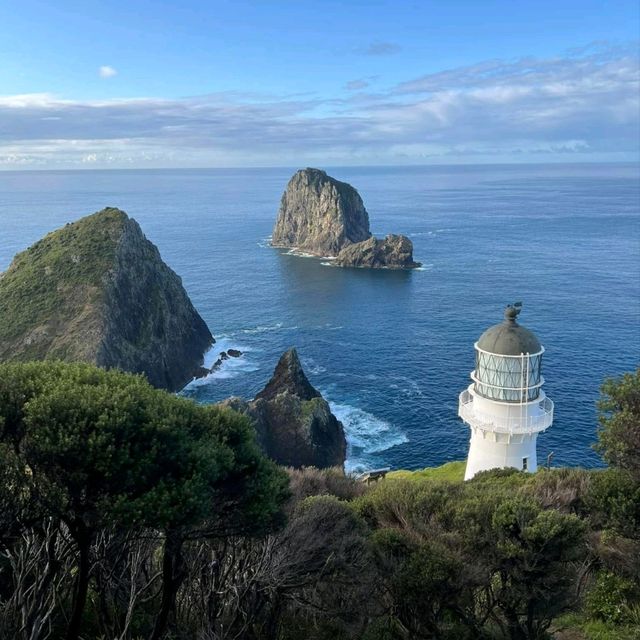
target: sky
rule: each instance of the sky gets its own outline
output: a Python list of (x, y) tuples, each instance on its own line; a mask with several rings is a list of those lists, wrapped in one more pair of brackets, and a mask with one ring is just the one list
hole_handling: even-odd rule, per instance
[(640, 2), (634, 1), (556, 0), (441, 0), (435, 1), (337, 0), (172, 0), (1, 0), (0, 5), (0, 169), (386, 165), (527, 162), (639, 161), (640, 153)]

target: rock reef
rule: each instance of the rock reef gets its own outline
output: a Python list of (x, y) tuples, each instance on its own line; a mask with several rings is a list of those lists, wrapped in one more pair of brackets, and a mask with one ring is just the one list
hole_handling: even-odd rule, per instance
[(336, 266), (353, 266), (373, 268), (413, 268), (421, 265), (413, 260), (413, 246), (410, 239), (401, 235), (391, 235), (381, 241), (371, 235), (368, 214), (361, 197), (355, 188), (330, 176), (323, 170), (307, 168), (296, 172), (289, 182), (283, 195), (272, 237), (272, 246), (292, 248), (298, 251), (324, 257), (337, 257)]
[(343, 267), (376, 268), (415, 268), (421, 265), (413, 260), (413, 247), (411, 242), (406, 236), (390, 234), (382, 240), (372, 237), (362, 242), (350, 245), (341, 250), (334, 264)]
[(0, 276), (0, 360), (31, 360), (54, 359), (89, 362), (104, 367), (145, 374), (153, 386), (174, 391), (181, 389), (194, 375), (203, 362), (203, 353), (215, 341), (206, 324), (192, 305), (179, 276), (164, 263), (157, 248), (144, 235), (137, 222), (117, 208), (106, 208), (49, 234), (15, 257), (7, 271)]
[(252, 402), (235, 397), (230, 398), (219, 404), (233, 409), (248, 416), (255, 426), (260, 446), (267, 455), (281, 465), (296, 467), (312, 466), (320, 468), (343, 466), (346, 456), (346, 441), (342, 423), (333, 415), (327, 402), (311, 384), (304, 373), (296, 349), (290, 349), (282, 355), (269, 382)]

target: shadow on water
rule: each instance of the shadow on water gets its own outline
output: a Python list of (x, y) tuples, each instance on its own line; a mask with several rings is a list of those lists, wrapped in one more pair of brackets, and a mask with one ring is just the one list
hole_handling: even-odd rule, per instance
[(413, 279), (416, 274), (406, 270), (366, 269), (334, 267), (323, 263), (326, 259), (296, 256), (278, 250), (278, 263), (281, 279), (281, 303), (297, 316), (297, 320), (303, 326), (326, 323), (342, 323), (347, 319), (351, 320), (355, 318), (371, 321), (370, 314), (378, 312), (383, 316), (392, 308), (396, 314), (408, 311), (412, 303)]

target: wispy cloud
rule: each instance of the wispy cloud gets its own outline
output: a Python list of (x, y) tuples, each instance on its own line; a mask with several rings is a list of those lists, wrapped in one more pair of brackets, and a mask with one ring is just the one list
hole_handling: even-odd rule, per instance
[(354, 91), (363, 89), (369, 86), (370, 83), (366, 80), (362, 79), (358, 79), (349, 81), (345, 84), (345, 88), (349, 91)]
[(370, 56), (380, 56), (391, 55), (400, 52), (402, 48), (401, 46), (395, 43), (383, 41), (375, 41), (364, 47), (357, 49), (355, 52)]
[(382, 93), (365, 93), (367, 78), (352, 80), (341, 100), (299, 96), (280, 97), (224, 93), (181, 99), (148, 98), (95, 101), (62, 100), (48, 93), (0, 97), (0, 163), (4, 166), (42, 165), (185, 166), (256, 164), (282, 165), (307, 163), (383, 163), (550, 157), (627, 159), (638, 156), (640, 76), (637, 50), (630, 48), (588, 50), (547, 59), (494, 60), (413, 78)]
[(103, 65), (105, 66), (100, 66), (98, 74), (102, 78), (109, 78), (113, 77), (117, 75), (117, 70), (111, 66), (107, 65)]
[(373, 81), (377, 80), (380, 77), (376, 75), (371, 75), (366, 77), (354, 79), (347, 82), (344, 87), (348, 91), (357, 91), (362, 90), (370, 86)]

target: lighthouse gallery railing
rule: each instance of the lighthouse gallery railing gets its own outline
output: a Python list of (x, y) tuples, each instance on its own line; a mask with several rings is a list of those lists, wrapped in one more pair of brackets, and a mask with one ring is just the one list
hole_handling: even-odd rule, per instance
[[(473, 395), (466, 389), (459, 395), (459, 416), (467, 423), (484, 430), (511, 434), (540, 432), (549, 427), (553, 421), (554, 404), (549, 398), (545, 398), (538, 403), (534, 415), (525, 414), (518, 416), (496, 416), (479, 411), (473, 407)], [(523, 409), (528, 405), (521, 405)]]

